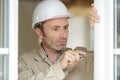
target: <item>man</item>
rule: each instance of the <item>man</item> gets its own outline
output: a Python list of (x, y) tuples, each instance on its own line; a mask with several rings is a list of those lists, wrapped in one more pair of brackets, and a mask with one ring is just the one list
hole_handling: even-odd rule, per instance
[[(33, 16), (33, 20), (32, 27), (35, 31), (39, 38), (42, 40), (40, 45), (38, 49), (34, 49), (34, 50), (21, 56), (19, 59), (19, 80), (89, 80), (93, 80), (93, 56), (89, 57), (90, 56), (87, 57), (88, 50), (87, 52), (86, 49), (80, 48), (79, 47), (73, 50), (66, 48), (67, 40), (69, 31), (68, 30), (69, 25), (68, 20), (72, 15), (70, 14), (64, 4), (58, 0), (44, 0), (38, 4), (34, 11)], [(90, 22), (92, 27), (94, 24), (94, 22), (96, 18), (96, 12), (94, 9), (92, 15)], [(92, 66), (90, 68), (86, 67), (88, 66)], [(92, 64), (89, 64), (89, 62), (92, 62)]]

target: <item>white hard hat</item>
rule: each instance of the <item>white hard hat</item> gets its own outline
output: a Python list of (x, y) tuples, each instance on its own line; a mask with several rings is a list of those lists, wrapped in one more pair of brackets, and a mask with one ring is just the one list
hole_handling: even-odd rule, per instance
[(68, 17), (68, 18), (72, 16), (72, 14), (70, 14), (66, 7), (61, 1), (57, 0), (44, 0), (40, 2), (36, 7), (33, 13), (32, 24), (32, 28), (33, 28), (37, 27), (35, 25), (38, 23), (40, 23), (50, 19), (58, 18), (63, 17)]

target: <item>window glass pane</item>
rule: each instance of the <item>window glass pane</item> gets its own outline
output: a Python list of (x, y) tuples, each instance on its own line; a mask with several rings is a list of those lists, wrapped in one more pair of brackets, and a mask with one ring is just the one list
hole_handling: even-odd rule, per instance
[(2, 62), (2, 56), (0, 56), (0, 66), (1, 64), (0, 69), (0, 80), (2, 80), (2, 64), (1, 66)]
[(114, 59), (115, 67), (114, 65), (115, 68), (115, 80), (120, 80), (120, 55), (116, 55), (115, 54)]
[(8, 19), (9, 21), (8, 16), (8, 10), (9, 12), (8, 7), (8, 0), (0, 0), (0, 47), (8, 48), (9, 44), (8, 46), (9, 42), (8, 44), (9, 40), (8, 42), (9, 38), (8, 32), (9, 33)]
[(120, 48), (120, 0), (117, 0), (117, 29), (116, 33), (117, 31), (117, 37), (118, 35), (117, 40), (117, 47)]
[(9, 67), (8, 54), (5, 53), (4, 50), (2, 50), (3, 48), (8, 48), (9, 44), (8, 46), (9, 42), (8, 44), (9, 40), (9, 34), (8, 36), (9, 32), (9, 28), (8, 23), (9, 25), (8, 20), (9, 20), (8, 17), (8, 13), (9, 15), (8, 10), (9, 12), (8, 8), (9, 10), (8, 5), (8, 0), (0, 0), (0, 47), (2, 51), (1, 50), (0, 52), (1, 52), (3, 53), (0, 53), (0, 80), (8, 80), (8, 69)]
[(1, 64), (0, 69), (0, 80), (8, 80), (8, 64), (9, 66), (8, 61), (8, 55), (0, 55), (0, 66)]
[[(120, 46), (120, 0), (114, 0), (114, 48), (117, 50), (119, 50)], [(114, 80), (120, 80), (120, 52), (118, 51), (119, 52), (115, 51), (118, 53), (114, 53)]]
[(114, 9), (115, 14), (114, 12), (114, 23), (115, 21), (114, 26), (114, 35), (115, 39), (114, 37), (115, 41), (114, 39), (115, 43), (114, 41), (115, 45), (114, 44), (115, 48), (120, 48), (120, 0), (114, 0), (115, 3), (114, 4), (115, 8)]
[(117, 77), (118, 79), (116, 80), (120, 80), (120, 55), (117, 55)]
[(3, 2), (4, 1), (0, 0), (0, 47), (4, 46), (3, 45)]

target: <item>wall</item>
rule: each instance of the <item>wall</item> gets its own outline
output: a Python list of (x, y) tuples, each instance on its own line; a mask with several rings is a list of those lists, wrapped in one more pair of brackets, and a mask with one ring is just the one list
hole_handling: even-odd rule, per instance
[(90, 43), (94, 42), (90, 40), (92, 40), (91, 37), (91, 32), (90, 27), (88, 21), (88, 16), (90, 8), (88, 5), (90, 5), (90, 3), (83, 6), (83, 3), (79, 2), (81, 1), (76, 0), (76, 3), (75, 4), (71, 4), (71, 6), (69, 6), (69, 11), (73, 14), (75, 15), (69, 20), (70, 24), (69, 28), (70, 32), (68, 42), (67, 47), (75, 48), (77, 46), (85, 47), (90, 50), (94, 50), (93, 49), (92, 45), (94, 45)]
[(71, 18), (69, 22), (70, 22), (69, 30), (70, 34), (69, 35), (67, 47), (75, 48), (76, 46), (87, 47), (85, 48), (90, 49), (90, 30), (87, 19), (84, 17), (73, 16), (75, 17)]
[(19, 47), (18, 51), (19, 49), (19, 54), (21, 54), (25, 52), (27, 52), (33, 49), (38, 46), (37, 36), (36, 35), (34, 31), (33, 29), (32, 31), (32, 14), (34, 6), (38, 3), (25, 1), (20, 1), (22, 2), (19, 2)]

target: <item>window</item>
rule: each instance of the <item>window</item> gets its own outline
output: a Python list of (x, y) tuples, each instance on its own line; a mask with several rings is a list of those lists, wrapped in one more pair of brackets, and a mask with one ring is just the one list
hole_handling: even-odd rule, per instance
[(114, 80), (114, 61), (113, 63), (114, 59), (114, 36), (113, 38), (114, 34), (113, 36), (114, 33), (113, 28), (114, 30), (114, 26), (113, 21), (114, 23), (113, 12), (114, 12), (113, 9), (113, 0), (94, 0), (95, 6), (96, 7), (101, 18), (100, 19), (100, 23), (95, 24), (94, 35), (94, 80)]
[[(95, 5), (101, 17), (101, 22), (98, 24), (95, 25), (98, 27), (95, 27), (94, 32), (94, 40), (95, 60), (95, 64), (94, 71), (95, 69), (94, 76), (94, 80), (119, 80), (120, 78), (120, 63), (120, 41), (119, 34), (120, 34), (119, 30), (120, 26), (119, 27), (120, 21), (119, 14), (120, 16), (120, 0), (93, 0), (95, 1)], [(18, 0), (0, 0), (0, 66), (0, 80), (19, 80), (17, 79), (18, 75), (17, 71), (18, 69), (17, 63), (18, 57)]]
[(9, 70), (8, 65), (9, 65), (8, 54), (9, 41), (9, 37), (8, 32), (9, 34), (8, 28), (9, 30), (8, 21), (8, 1), (6, 0), (0, 0), (0, 66), (1, 64), (0, 69), (0, 80), (8, 80), (8, 70), (9, 72), (8, 68)]
[(17, 58), (18, 52), (18, 3), (17, 5), (18, 0), (0, 0), (0, 66), (1, 64), (0, 69), (0, 80), (17, 80), (17, 62), (18, 56)]
[(115, 23), (114, 28), (114, 40), (115, 38), (114, 43), (114, 77), (115, 75), (114, 80), (120, 80), (120, 0), (114, 0), (114, 25)]

